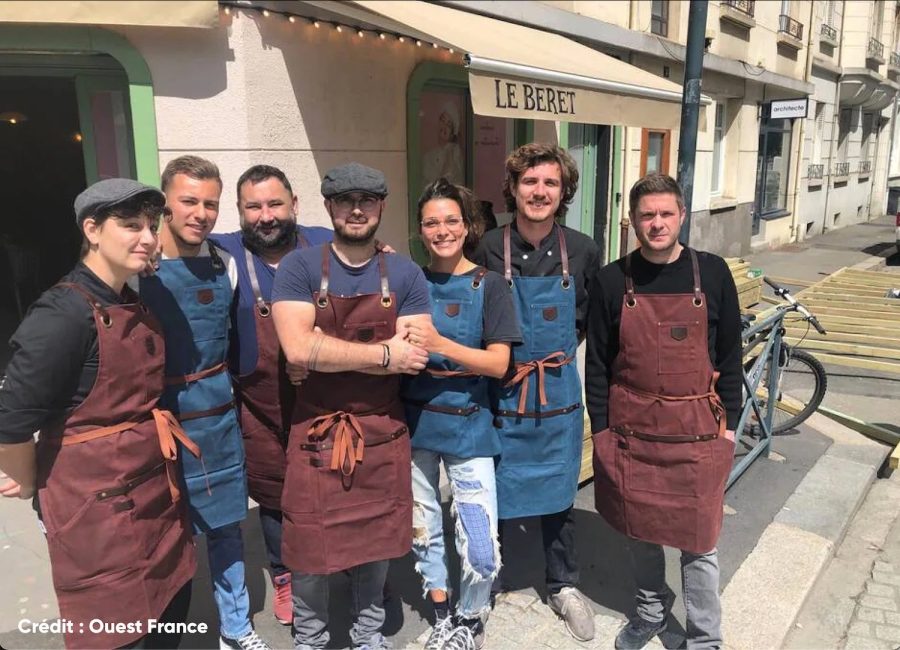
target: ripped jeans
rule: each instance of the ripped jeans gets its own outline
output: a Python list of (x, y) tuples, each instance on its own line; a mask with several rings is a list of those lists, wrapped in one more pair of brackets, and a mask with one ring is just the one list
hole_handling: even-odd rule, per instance
[(478, 618), (489, 610), (491, 585), (500, 568), (500, 558), (497, 540), (497, 514), (494, 460), (489, 457), (465, 459), (424, 449), (412, 449), (413, 526), (413, 550), (417, 559), (416, 568), (423, 578), (423, 587), (426, 597), (430, 589), (448, 591), (448, 571), (439, 485), (439, 462), (444, 461), (452, 492), (451, 511), (455, 520), (455, 541), (460, 560), (461, 585), (457, 608), (458, 614), (466, 618)]

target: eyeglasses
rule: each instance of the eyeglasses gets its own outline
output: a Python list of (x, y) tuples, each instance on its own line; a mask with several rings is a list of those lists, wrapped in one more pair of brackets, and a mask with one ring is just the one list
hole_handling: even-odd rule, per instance
[(423, 231), (433, 231), (439, 228), (441, 224), (445, 225), (448, 230), (461, 230), (464, 226), (464, 220), (459, 217), (450, 217), (445, 220), (431, 219), (425, 220), (421, 222), (421, 227)]
[(356, 197), (352, 195), (341, 195), (331, 199), (336, 210), (343, 213), (349, 213), (358, 207), (362, 212), (369, 213), (374, 212), (379, 205), (381, 199), (371, 195), (367, 195)]

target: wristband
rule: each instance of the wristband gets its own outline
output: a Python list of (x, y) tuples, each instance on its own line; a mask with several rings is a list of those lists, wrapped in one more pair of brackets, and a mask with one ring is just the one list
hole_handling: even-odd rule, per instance
[(387, 369), (390, 364), (391, 356), (390, 347), (386, 344), (382, 343), (383, 351), (383, 355), (382, 368)]

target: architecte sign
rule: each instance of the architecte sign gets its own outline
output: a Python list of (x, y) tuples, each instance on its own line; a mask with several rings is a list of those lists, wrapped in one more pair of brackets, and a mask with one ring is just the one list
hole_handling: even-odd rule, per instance
[(808, 115), (808, 108), (809, 102), (807, 97), (797, 99), (779, 100), (770, 102), (770, 107), (768, 113), (768, 117), (772, 119), (806, 118)]

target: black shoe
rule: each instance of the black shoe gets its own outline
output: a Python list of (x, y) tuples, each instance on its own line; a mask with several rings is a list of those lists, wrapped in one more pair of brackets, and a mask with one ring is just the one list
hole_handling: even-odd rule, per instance
[(616, 636), (614, 647), (618, 650), (640, 650), (646, 646), (649, 642), (667, 627), (665, 618), (659, 622), (653, 623), (636, 615)]

